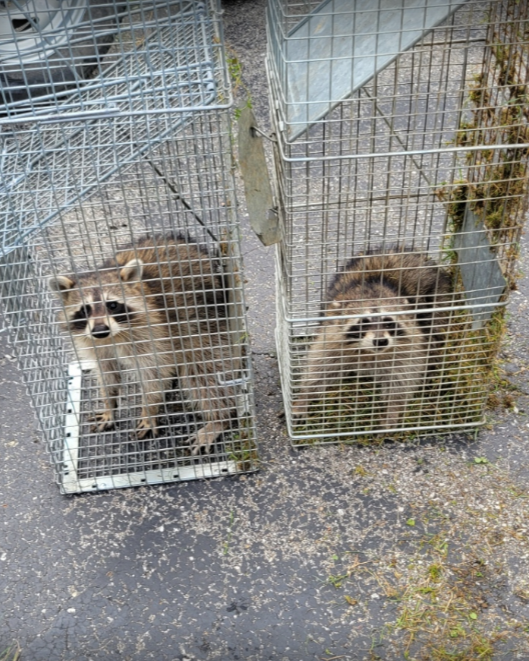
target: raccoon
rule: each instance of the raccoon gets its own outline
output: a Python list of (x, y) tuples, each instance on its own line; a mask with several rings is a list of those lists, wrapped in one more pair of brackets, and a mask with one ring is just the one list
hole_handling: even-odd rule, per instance
[(382, 401), (387, 403), (380, 417), (380, 427), (395, 427), (404, 413), (409, 401), (425, 382), (427, 371), (442, 348), (449, 314), (437, 309), (452, 302), (451, 279), (446, 271), (425, 255), (403, 246), (397, 245), (384, 251), (380, 248), (352, 259), (334, 277), (329, 286), (322, 312), (324, 316), (314, 341), (309, 349), (307, 361), (302, 374), (300, 391), (293, 405), (294, 418), (306, 417), (310, 402), (323, 398), (330, 388), (352, 373), (371, 378), (380, 391)]
[[(76, 350), (84, 358), (94, 360), (104, 407), (95, 417), (97, 431), (111, 430), (114, 425), (114, 412), (117, 407), (122, 371), (136, 371), (141, 388), (143, 408), (137, 427), (138, 438), (157, 433), (157, 416), (165, 394), (175, 377), (188, 398), (202, 413), (207, 423), (190, 441), (196, 455), (202, 446), (208, 449), (222, 431), (228, 427), (236, 406), (234, 389), (218, 380), (218, 374), (227, 371), (221, 358), (230, 355), (225, 305), (224, 279), (219, 266), (204, 247), (198, 245), (193, 239), (179, 235), (146, 236), (133, 245), (123, 248), (94, 272), (51, 278), (48, 286), (62, 298), (63, 312), (59, 314), (63, 328), (71, 333)], [(240, 361), (232, 358), (230, 362), (231, 379), (240, 370)]]

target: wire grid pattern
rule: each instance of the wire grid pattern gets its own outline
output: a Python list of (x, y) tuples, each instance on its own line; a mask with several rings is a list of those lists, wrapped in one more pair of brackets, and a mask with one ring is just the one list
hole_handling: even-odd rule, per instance
[[(131, 43), (122, 32), (117, 33), (109, 68), (59, 105), (44, 106), (45, 118), (26, 112), (22, 124), (12, 124), (8, 115), (1, 129), (6, 138), (9, 166), (4, 161), (0, 258), (0, 288), (2, 312), (47, 443), (62, 493), (67, 493), (159, 483), (245, 472), (257, 468), (251, 366), (249, 361), (234, 184), (231, 171), (230, 97), (226, 82), (216, 4), (152, 2), (129, 14), (139, 21), (133, 32), (148, 35), (130, 51), (115, 52), (124, 43)], [(105, 107), (104, 96), (115, 82), (123, 101), (118, 113), (86, 115), (87, 102), (96, 97)], [(143, 262), (143, 275), (128, 276), (107, 264), (128, 249)], [(97, 323), (123, 332), (106, 340), (109, 348), (104, 355), (97, 347), (106, 342), (89, 334)], [(115, 394), (114, 426), (105, 426), (93, 418)], [(71, 300), (50, 289), (50, 276), (54, 282), (76, 281)], [(100, 307), (111, 299), (128, 309), (120, 316)], [(211, 421), (219, 423), (201, 446), (194, 442)], [(76, 312), (86, 321), (65, 329), (64, 316)], [(78, 336), (85, 336), (93, 350), (81, 352)], [(146, 394), (153, 393), (155, 404), (145, 413)], [(135, 93), (137, 80), (145, 80), (145, 93)], [(114, 379), (121, 381), (117, 395), (110, 391)], [(97, 372), (105, 372), (103, 389)], [(144, 280), (138, 293), (137, 277)]]
[[(352, 7), (339, 0), (320, 3), (270, 0), (268, 16), (269, 49), (267, 62), (277, 143), (275, 153), (278, 204), (283, 224), (283, 239), (277, 250), (278, 286), (278, 346), (289, 433), (296, 444), (376, 433), (429, 431), (477, 425), (482, 419), (488, 388), (488, 371), (497, 344), (501, 313), (514, 276), (518, 237), (526, 214), (529, 135), (526, 102), (529, 59), (529, 20), (527, 4), (513, 1), (448, 3), (410, 2), (398, 7), (391, 3), (367, 0)], [(437, 265), (437, 277), (450, 276), (452, 299), (432, 300), (423, 308), (415, 301), (417, 319), (432, 314), (431, 305), (445, 314), (441, 353), (422, 327), (400, 329), (414, 347), (427, 341), (423, 381), (396, 350), (361, 364), (358, 347), (345, 349), (346, 338), (333, 335), (329, 288), (351, 258), (375, 250), (388, 254), (396, 245), (409, 247), (415, 255), (428, 255)], [(387, 420), (397, 371), (405, 375), (399, 387), (406, 393), (398, 418)], [(395, 296), (409, 294), (403, 283), (406, 272), (417, 280), (426, 267), (401, 266)], [(407, 323), (406, 317), (387, 293), (378, 293), (376, 303)], [(367, 336), (376, 335), (385, 312), (372, 312)], [(430, 8), (446, 8), (445, 19), (432, 25), (426, 21)], [(421, 39), (417, 39), (418, 22), (406, 22), (409, 7), (424, 20)], [(365, 292), (353, 296), (357, 308), (376, 307)], [(413, 32), (413, 44), (402, 52), (391, 49), (406, 41), (405, 31)], [(353, 34), (351, 26), (360, 25), (367, 14), (372, 19), (362, 35)], [(367, 36), (374, 46), (366, 55), (354, 44)], [(385, 14), (394, 13), (392, 27), (377, 32)], [(420, 363), (419, 354), (400, 346), (401, 355)], [(348, 316), (342, 309), (333, 316), (359, 321), (351, 305)], [(374, 73), (365, 81), (354, 72), (363, 66)], [(308, 411), (300, 402), (305, 391), (312, 389)], [(314, 76), (324, 71), (324, 82), (314, 83)], [(360, 60), (344, 70), (343, 62)], [(379, 272), (380, 284), (388, 280)]]
[[(0, 164), (0, 226), (1, 246), (5, 251), (51, 220), (59, 212), (94, 191), (99, 183), (179, 129), (201, 109), (227, 108), (231, 103), (220, 41), (214, 37), (218, 27), (218, 19), (205, 3), (183, 2), (158, 2), (126, 5), (127, 11), (117, 5), (115, 42), (110, 51), (100, 60), (98, 78), (79, 79), (61, 95), (51, 86), (55, 93), (5, 105), (9, 114), (0, 120), (1, 159)], [(34, 190), (39, 190), (41, 197), (38, 216), (31, 201)], [(97, 26), (86, 23), (85, 31), (93, 30), (97, 42)], [(45, 62), (44, 70), (50, 69), (53, 63)]]
[[(5, 109), (13, 121), (26, 117), (54, 117), (59, 113), (74, 116), (78, 113), (99, 112), (108, 115), (139, 112), (143, 114), (169, 106), (182, 112), (188, 107), (200, 107), (214, 105), (208, 95), (197, 95), (197, 89), (207, 86), (217, 94), (217, 105), (224, 105), (226, 100), (220, 98), (228, 89), (222, 40), (215, 38), (214, 33), (220, 29), (218, 2), (186, 0), (150, 0), (146, 2), (121, 2), (114, 0), (68, 0), (57, 5), (50, 0), (46, 9), (47, 19), (34, 25), (40, 44), (23, 39), (32, 32), (21, 32), (13, 27), (11, 36), (4, 32), (0, 41), (0, 73), (4, 82), (2, 92)], [(8, 17), (22, 6), (30, 22), (32, 10), (38, 12), (36, 3), (22, 2), (7, 3), (3, 10)], [(66, 47), (58, 58), (56, 52), (41, 45), (55, 46), (66, 42)], [(67, 13), (77, 8), (75, 19)], [(139, 98), (144, 104), (134, 105)], [(164, 90), (157, 89), (163, 81)]]

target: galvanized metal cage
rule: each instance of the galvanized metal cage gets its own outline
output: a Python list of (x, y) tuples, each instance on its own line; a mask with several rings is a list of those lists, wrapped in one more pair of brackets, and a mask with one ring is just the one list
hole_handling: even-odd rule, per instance
[(503, 328), (503, 312), (509, 289), (514, 287), (518, 239), (527, 208), (529, 37), (528, 3), (506, 0), (487, 2), (472, 0), (412, 0), (401, 3), (382, 0), (312, 2), (296, 0), (269, 0), (267, 71), (272, 94), (272, 117), (277, 138), (275, 154), (278, 206), (284, 235), (277, 251), (277, 342), (289, 434), (296, 445), (381, 434), (421, 433), (471, 427), (483, 422), (493, 363)]
[[(63, 493), (71, 493), (246, 472), (257, 467), (251, 368), (249, 360), (231, 152), (230, 108), (232, 104), (217, 1), (155, 0), (140, 3), (92, 2), (67, 7), (80, 13), (62, 52), (34, 45), (35, 63), (19, 48), (19, 61), (10, 53), (0, 63), (0, 76), (17, 70), (19, 78), (4, 87), (4, 110), (0, 120), (0, 268), (1, 306)], [(68, 3), (49, 8), (47, 15), (57, 42), (62, 34), (58, 26)], [(10, 51), (6, 39), (0, 53)]]

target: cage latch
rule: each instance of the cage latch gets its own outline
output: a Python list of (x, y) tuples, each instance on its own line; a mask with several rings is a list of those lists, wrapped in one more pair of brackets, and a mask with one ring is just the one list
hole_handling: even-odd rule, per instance
[(253, 111), (248, 107), (244, 107), (241, 111), (239, 118), (239, 133), (238, 137), (239, 151), (239, 162), (244, 183), (247, 204), (251, 227), (262, 243), (266, 246), (279, 242), (281, 238), (280, 228), (278, 215), (273, 203), (272, 190), (269, 178), (262, 138), (267, 136), (257, 128), (256, 121)]

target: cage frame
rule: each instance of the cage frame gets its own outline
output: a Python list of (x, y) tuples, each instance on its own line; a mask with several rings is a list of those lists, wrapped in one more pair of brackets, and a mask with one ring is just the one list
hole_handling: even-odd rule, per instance
[[(486, 83), (472, 85), (467, 77), (480, 65), (485, 72), (495, 43), (502, 43), (498, 36), (503, 37), (504, 41), (514, 54), (504, 58), (509, 61), (500, 65), (518, 75), (519, 84), (523, 86), (523, 72), (527, 70), (528, 55), (527, 38), (522, 36), (524, 26), (528, 20), (527, 12), (507, 0), (498, 3), (469, 0), (459, 3), (433, 3), (445, 6), (446, 15), (442, 21), (431, 25), (420, 38), (408, 44), (409, 50), (393, 53), (393, 57), (389, 57), (383, 47), (379, 48), (385, 65), (376, 70), (376, 75), (362, 82), (369, 87), (362, 98), (363, 88), (349, 81), (346, 94), (341, 90), (339, 95), (330, 95), (324, 99), (318, 97), (310, 83), (302, 84), (292, 92), (288, 87), (289, 69), (296, 75), (295, 66), (308, 73), (310, 66), (326, 66), (330, 72), (340, 57), (333, 59), (332, 46), (327, 43), (331, 38), (335, 38), (336, 50), (339, 50), (339, 38), (354, 40), (358, 36), (339, 27), (333, 37), (326, 31), (325, 20), (336, 22), (343, 17), (338, 12), (333, 15), (333, 7), (342, 4), (340, 0), (321, 2), (297, 2), (293, 0), (270, 0), (267, 18), (268, 48), (266, 63), (268, 80), (272, 98), (271, 109), (271, 120), (276, 140), (274, 144), (275, 178), (276, 197), (284, 237), (276, 251), (276, 269), (277, 315), (276, 337), (288, 433), (293, 446), (310, 445), (317, 443), (367, 439), (388, 434), (399, 437), (411, 434), (432, 434), (476, 428), (486, 422), (485, 411), (488, 388), (485, 382), (481, 395), (480, 415), (471, 421), (458, 424), (441, 424), (437, 421), (428, 425), (403, 424), (391, 429), (378, 429), (372, 426), (346, 428), (337, 424), (332, 429), (325, 429), (323, 421), (306, 431), (293, 419), (292, 406), (297, 389), (295, 373), (296, 340), (304, 342), (307, 350), (315, 339), (310, 329), (317, 329), (323, 323), (321, 308), (329, 282), (335, 274), (355, 252), (340, 251), (337, 244), (341, 240), (350, 248), (354, 245), (361, 255), (363, 247), (370, 247), (376, 239), (366, 230), (358, 241), (344, 229), (338, 240), (337, 229), (324, 217), (333, 211), (338, 218), (342, 214), (344, 228), (354, 226), (356, 213), (360, 218), (359, 224), (363, 223), (362, 214), (355, 212), (355, 186), (361, 185), (356, 183), (354, 173), (348, 180), (339, 174), (327, 174), (333, 167), (337, 172), (362, 168), (362, 164), (372, 172), (375, 168), (375, 162), (382, 162), (386, 158), (386, 165), (381, 166), (382, 177), (389, 178), (390, 164), (402, 159), (410, 170), (415, 164), (418, 178), (422, 177), (424, 168), (429, 174), (436, 159), (453, 158), (452, 179), (447, 186), (447, 199), (443, 200), (445, 209), (450, 208), (450, 196), (456, 189), (454, 172), (458, 164), (467, 162), (466, 171), (479, 172), (479, 160), (485, 151), (496, 155), (490, 158), (490, 163), (498, 162), (509, 150), (517, 155), (527, 175), (527, 157), (529, 146), (529, 132), (523, 122), (516, 139), (502, 131), (500, 125), (494, 136), (487, 136), (486, 141), (479, 139), (479, 125), (473, 130), (478, 137), (464, 141), (460, 136), (467, 117), (481, 112), (477, 97), (489, 93)], [(446, 210), (444, 221), (439, 229), (427, 231), (421, 246), (432, 256), (430, 241), (434, 238), (433, 253), (440, 258), (442, 245), (447, 245), (434, 240), (447, 234), (460, 239), (453, 248), (459, 253), (458, 276), (463, 278), (466, 294), (460, 305), (450, 305), (450, 311), (455, 313), (459, 309), (470, 315), (473, 331), (483, 331), (497, 312), (501, 316), (505, 308), (509, 289), (514, 286), (516, 263), (516, 248), (527, 208), (527, 190), (513, 194), (520, 201), (511, 225), (505, 223), (506, 233), (510, 233), (496, 256), (494, 244), (489, 240), (494, 231), (482, 221), (483, 211), (475, 211), (477, 204), (470, 196), (463, 216), (457, 219), (460, 225), (456, 232), (451, 230), (452, 217)], [(392, 122), (399, 120), (396, 97), (398, 86), (409, 72), (404, 66), (399, 70), (399, 60), (407, 56), (411, 62), (416, 55), (418, 62), (417, 69), (431, 67), (434, 60), (433, 50), (437, 43), (441, 65), (446, 62), (442, 49), (448, 49), (458, 29), (460, 40), (467, 45), (457, 45), (463, 51), (468, 48), (460, 58), (464, 58), (459, 89), (453, 96), (461, 95), (456, 109), (457, 121), (449, 125), (452, 131), (442, 144), (440, 137), (436, 144), (428, 145), (424, 138), (421, 146), (421, 133), (417, 127), (424, 109), (413, 106), (416, 114), (412, 116), (412, 100), (419, 100), (419, 92), (409, 91), (409, 121), (412, 125), (408, 132), (392, 130)], [(387, 148), (370, 149), (349, 132), (355, 120), (360, 126), (362, 102), (368, 97), (371, 90), (372, 113), (366, 111), (366, 125), (371, 133), (375, 146), (375, 122), (385, 122), (388, 128)], [(482, 27), (481, 38), (469, 33), (480, 29), (476, 22), (464, 25), (453, 22), (462, 11), (475, 16), (484, 8), (490, 11), (488, 23)], [(411, 174), (405, 184), (403, 175), (403, 196), (431, 196), (434, 191), (440, 196), (442, 192), (439, 179), (433, 178), (435, 182), (430, 191), (421, 193), (421, 185), (411, 183)], [(496, 93), (494, 110), (499, 112), (509, 93), (508, 86), (503, 94), (497, 79), (499, 73), (493, 68), (488, 87)], [(307, 44), (289, 44), (289, 39), (294, 35), (294, 42), (301, 27), (306, 25), (321, 12), (322, 16), (317, 28), (310, 36), (304, 34)], [(388, 10), (388, 3), (367, 1), (358, 8), (349, 8), (350, 15), (369, 10), (374, 12)], [(330, 195), (329, 188), (339, 190), (341, 181), (350, 183), (353, 190), (340, 211), (340, 193)], [(441, 74), (437, 74), (432, 92), (438, 99), (444, 94), (448, 96), (448, 80), (444, 90), (440, 89), (443, 79)], [(360, 190), (365, 201), (365, 206), (369, 207), (369, 199), (376, 199), (376, 188), (371, 184), (364, 184), (365, 190)], [(468, 54), (474, 40), (483, 44), (481, 58), (473, 62)], [(381, 185), (381, 206), (386, 204), (386, 220), (389, 216), (390, 190), (392, 185), (388, 183), (385, 190)], [(300, 123), (299, 116), (312, 113), (311, 104), (317, 107), (327, 104), (320, 114)], [(319, 53), (326, 48), (332, 52), (323, 62), (314, 62), (313, 53)], [(309, 55), (304, 58), (288, 58), (295, 48), (297, 53), (305, 50)], [(378, 239), (382, 245), (389, 245), (393, 236), (384, 234)], [(336, 245), (334, 261), (323, 254), (330, 243), (330, 253)], [(376, 106), (380, 103), (390, 107), (390, 113), (387, 117)], [(327, 84), (329, 89), (334, 91), (335, 79), (329, 80), (325, 79), (322, 84)], [(304, 262), (303, 254), (309, 255), (309, 250), (305, 247), (312, 242), (309, 262)], [(442, 99), (437, 106), (433, 103), (433, 112), (444, 108)], [(424, 76), (415, 81), (417, 89), (426, 80)], [(308, 192), (311, 185), (319, 190), (313, 197)], [(426, 11), (430, 3), (426, 0), (418, 4)], [(495, 127), (493, 116), (489, 123), (491, 135)], [(322, 197), (321, 210), (315, 198), (319, 193)], [(309, 291), (311, 278), (319, 284)], [(380, 40), (384, 36), (374, 27), (373, 31)], [(491, 339), (491, 361), (496, 350)], [(448, 54), (447, 73), (453, 64)], [(355, 22), (356, 18), (348, 17), (341, 22)], [(426, 64), (422, 64), (422, 52), (431, 49), (424, 57)], [(305, 105), (305, 110), (298, 111), (296, 104)], [(343, 122), (345, 137), (340, 133), (341, 127), (339, 122)], [(509, 178), (505, 179), (505, 189), (509, 191)], [(312, 229), (321, 221), (322, 230)], [(322, 253), (318, 271), (318, 249)], [(471, 95), (474, 105), (468, 103), (467, 95)], [(402, 111), (402, 124), (406, 119), (406, 111)], [(323, 46), (318, 45), (317, 38), (323, 40)], [(300, 245), (299, 251), (295, 253), (297, 241)], [(405, 240), (403, 236), (398, 235), (397, 241)], [(404, 204), (400, 207), (400, 214), (404, 213)], [(354, 58), (363, 58), (355, 51)], [(391, 114), (391, 99), (395, 105)], [(335, 206), (331, 207), (324, 207), (331, 202)], [(405, 11), (403, 6), (395, 11)], [(392, 75), (387, 70), (393, 66)], [(322, 184), (316, 179), (320, 174)], [(369, 218), (369, 210), (363, 214)], [(418, 309), (417, 314), (426, 312)], [(458, 203), (452, 201), (452, 208)], [(413, 244), (416, 237), (414, 233), (412, 239)], [(406, 106), (407, 98), (401, 105)], [(382, 78), (387, 71), (387, 79)], [(347, 138), (351, 144), (347, 148)], [(296, 283), (300, 291), (295, 291)], [(378, 85), (382, 90), (377, 93)], [(371, 121), (371, 129), (367, 121)]]
[[(116, 30), (115, 50), (99, 78), (77, 80), (71, 89), (12, 104), (11, 113), (0, 119), (0, 131), (23, 126), (20, 143), (13, 148), (14, 177), (4, 150), (1, 171), (3, 211), (0, 204), (0, 299), (3, 317), (45, 440), (60, 491), (69, 494), (244, 473), (258, 469), (252, 369), (248, 340), (233, 167), (231, 112), (233, 101), (225, 56), (219, 0), (152, 0), (149, 5), (127, 10), (129, 17), (142, 18), (148, 10), (166, 10), (166, 16), (145, 26), (141, 20), (126, 26), (130, 31), (152, 30), (139, 46), (123, 49), (123, 22)], [(81, 436), (81, 384), (92, 365), (71, 354), (56, 324), (57, 301), (43, 289), (44, 277), (59, 269), (60, 243), (52, 233), (67, 235), (72, 214), (85, 224), (107, 205), (116, 215), (118, 206), (105, 198), (116, 186), (124, 191), (123, 176), (134, 171), (133, 181), (147, 185), (145, 205), (180, 206), (162, 216), (163, 233), (179, 229), (175, 222), (183, 222), (182, 231), (194, 224), (217, 252), (228, 296), (226, 326), (230, 355), (240, 362), (240, 376), (237, 382), (218, 381), (236, 389), (237, 410), (249, 423), (249, 448), (245, 459), (229, 458), (229, 451), (179, 460), (177, 453), (166, 468), (160, 462), (127, 471), (103, 458), (110, 470), (98, 469), (87, 475), (79, 471), (79, 440)], [(86, 172), (93, 179), (83, 188), (84, 147), (99, 149), (96, 156), (107, 153), (98, 133), (108, 126), (115, 127), (113, 136), (126, 135), (139, 125), (144, 134), (129, 140), (124, 158), (118, 158), (119, 141), (110, 145), (110, 159), (102, 158), (100, 170)], [(217, 179), (200, 183), (199, 170), (188, 171), (189, 202), (183, 197), (169, 165), (171, 156), (197, 164), (207, 156), (208, 142), (202, 158), (199, 145), (210, 139), (214, 164), (206, 167)], [(42, 312), (50, 357), (68, 370), (59, 377), (66, 383), (47, 394), (45, 385), (53, 378), (29, 347), (38, 325), (35, 320)], [(135, 80), (170, 79), (174, 82), (158, 92), (155, 84), (146, 95), (138, 91)], [(176, 51), (169, 52), (170, 42), (164, 41), (176, 28), (189, 37)], [(38, 190), (50, 193), (50, 202), (35, 203), (31, 190), (32, 176)], [(121, 234), (136, 242), (139, 230), (132, 226)], [(190, 57), (205, 53), (205, 63), (190, 66)], [(52, 197), (64, 188), (65, 194), (53, 208)], [(65, 177), (60, 185), (49, 178), (54, 172)], [(207, 217), (218, 212), (217, 225), (208, 225)], [(184, 66), (175, 69), (176, 56), (184, 57)], [(114, 254), (119, 241), (108, 234)], [(118, 91), (109, 101), (108, 90), (113, 87)], [(94, 236), (101, 242), (103, 235), (96, 228)], [(162, 68), (152, 68), (157, 57)], [(179, 92), (188, 85), (188, 97)], [(97, 244), (91, 244), (93, 262)], [(79, 160), (73, 171), (71, 158)], [(146, 167), (152, 178), (145, 180)], [(193, 72), (203, 74), (194, 81)], [(155, 231), (148, 224), (143, 231)], [(211, 252), (210, 261), (218, 258)], [(26, 214), (15, 214), (21, 208)]]

